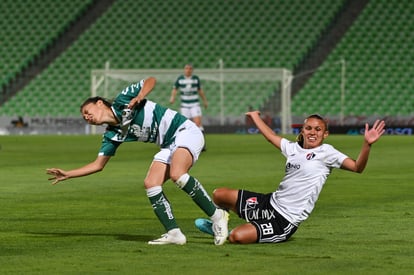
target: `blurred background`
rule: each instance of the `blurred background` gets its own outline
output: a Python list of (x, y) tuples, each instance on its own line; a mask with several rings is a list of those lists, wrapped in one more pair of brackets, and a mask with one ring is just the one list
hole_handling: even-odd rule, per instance
[[(80, 116), (79, 105), (92, 94), (92, 71), (98, 69), (125, 70), (173, 70), (182, 71), (186, 62), (194, 65), (194, 74), (199, 75), (209, 102), (209, 108), (203, 111), (203, 121), (206, 127), (223, 127), (237, 132), (245, 126), (244, 113), (250, 109), (259, 109), (274, 129), (279, 129), (282, 104), (280, 80), (269, 81), (267, 77), (260, 78), (260, 68), (282, 68), (291, 72), (289, 109), (292, 132), (308, 114), (318, 113), (327, 118), (333, 127), (354, 127), (380, 118), (395, 129), (412, 129), (414, 125), (414, 75), (413, 71), (414, 43), (414, 2), (408, 0), (174, 0), (2, 0), (0, 14), (1, 37), (0, 42), (0, 134), (73, 133), (90, 133)], [(257, 73), (239, 75), (243, 84), (230, 80), (224, 82), (224, 98), (216, 81), (201, 71), (220, 69), (257, 69)], [(168, 99), (177, 74), (163, 80), (150, 96), (155, 101), (178, 110), (178, 105), (169, 106)]]

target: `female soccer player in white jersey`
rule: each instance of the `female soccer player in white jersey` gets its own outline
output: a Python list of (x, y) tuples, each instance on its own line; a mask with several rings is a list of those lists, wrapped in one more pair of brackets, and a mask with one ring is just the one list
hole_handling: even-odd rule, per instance
[[(322, 143), (329, 134), (327, 124), (323, 118), (318, 115), (311, 115), (305, 121), (297, 142), (291, 142), (275, 134), (262, 120), (258, 111), (247, 112), (247, 114), (267, 140), (282, 152), (287, 159), (285, 170), (285, 175), (275, 192), (267, 194), (257, 193), (245, 190), (237, 190), (225, 188), (216, 189), (213, 194), (213, 200), (219, 206), (233, 211), (248, 222), (235, 228), (230, 232), (229, 241), (233, 243), (274, 243), (286, 241), (297, 229), (301, 222), (308, 218), (313, 209), (324, 184), (333, 168), (339, 168), (359, 173), (363, 171), (367, 163), (372, 144), (378, 140), (384, 132), (385, 122), (377, 120), (370, 129), (368, 124), (365, 125), (365, 132), (364, 141), (358, 157), (355, 161), (337, 150), (332, 145)], [(198, 219), (195, 224), (199, 229), (207, 233), (211, 232), (211, 222), (204, 219)]]
[(216, 207), (203, 187), (198, 180), (187, 173), (197, 160), (204, 145), (204, 139), (200, 130), (194, 123), (175, 111), (161, 106), (145, 98), (153, 89), (156, 82), (155, 78), (150, 77), (122, 90), (112, 103), (100, 97), (93, 97), (86, 100), (80, 108), (83, 118), (91, 125), (108, 125), (103, 137), (101, 148), (97, 157), (94, 161), (79, 168), (67, 171), (57, 168), (47, 169), (47, 173), (53, 176), (48, 180), (53, 180), (53, 184), (72, 178), (84, 176), (101, 171), (116, 151), (119, 145), (124, 142), (137, 141), (154, 143), (160, 146), (160, 151), (154, 156), (153, 161), (144, 180), (147, 195), (156, 215), (165, 228), (167, 232), (158, 239), (149, 242), (149, 244), (159, 245), (166, 244), (186, 244), (186, 238), (179, 228), (174, 217), (171, 205), (162, 190), (162, 185), (169, 179), (175, 182), (177, 186), (186, 192), (194, 201), (212, 220), (214, 232), (214, 241), (216, 245), (221, 245), (226, 241), (228, 234), (227, 224), (228, 220), (228, 213)]

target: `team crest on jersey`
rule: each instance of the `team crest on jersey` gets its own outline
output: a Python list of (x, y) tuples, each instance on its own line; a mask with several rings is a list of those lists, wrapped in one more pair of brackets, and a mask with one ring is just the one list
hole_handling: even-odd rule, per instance
[(247, 199), (246, 202), (246, 208), (255, 208), (258, 203), (257, 197), (251, 197)]
[(309, 152), (306, 156), (307, 161), (308, 160), (313, 160), (311, 159), (315, 158), (316, 154), (312, 152), (310, 154)]

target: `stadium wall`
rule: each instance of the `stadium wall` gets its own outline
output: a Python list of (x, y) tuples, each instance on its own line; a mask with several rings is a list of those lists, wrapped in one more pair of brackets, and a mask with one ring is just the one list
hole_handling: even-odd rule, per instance
[[(90, 127), (86, 124), (82, 118), (24, 118), (24, 120), (27, 125), (24, 127), (17, 127), (11, 123), (17, 118), (4, 117), (0, 117), (0, 135), (77, 135), (90, 134)], [(259, 132), (257, 128), (253, 127), (249, 127), (243, 124), (237, 125), (228, 125), (224, 126), (218, 125), (209, 125), (204, 127), (207, 134), (258, 134)], [(342, 126), (330, 124), (329, 129), (331, 134), (360, 135), (364, 133), (364, 122), (357, 125), (346, 125)], [(406, 125), (391, 124), (386, 130), (386, 134), (391, 135), (414, 135), (414, 124)], [(291, 125), (291, 132), (295, 135), (299, 133), (301, 125), (299, 122)], [(271, 128), (277, 133), (281, 133), (281, 128), (277, 125), (272, 125)], [(97, 134), (102, 134), (105, 129), (105, 126), (100, 126), (97, 130)]]

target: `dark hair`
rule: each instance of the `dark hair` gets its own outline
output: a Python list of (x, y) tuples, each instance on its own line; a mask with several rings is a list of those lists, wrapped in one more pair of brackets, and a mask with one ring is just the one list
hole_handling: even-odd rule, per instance
[(92, 103), (96, 104), (99, 100), (103, 101), (103, 102), (107, 107), (111, 107), (112, 105), (112, 103), (108, 100), (102, 97), (98, 96), (94, 97), (91, 97), (87, 99), (82, 103), (80, 107), (80, 111), (82, 112), (83, 107), (91, 103)]
[[(323, 122), (325, 126), (325, 130), (328, 131), (328, 124), (327, 120), (324, 119), (321, 115), (317, 114), (313, 114), (309, 116), (304, 120), (304, 122), (305, 124), (307, 120), (311, 118), (314, 118), (319, 120)], [(297, 137), (296, 136), (296, 140), (301, 147), (303, 147), (303, 141), (304, 143), (302, 132), (302, 128), (301, 130)]]

